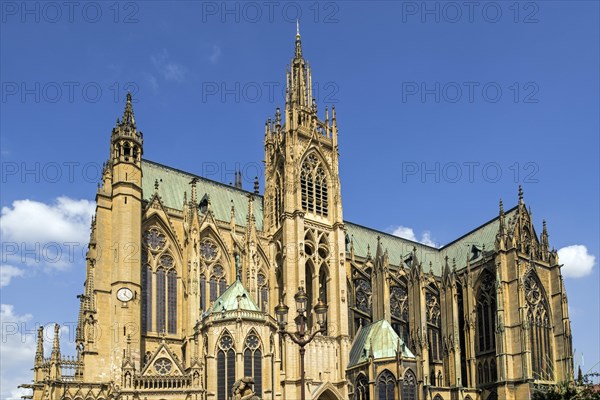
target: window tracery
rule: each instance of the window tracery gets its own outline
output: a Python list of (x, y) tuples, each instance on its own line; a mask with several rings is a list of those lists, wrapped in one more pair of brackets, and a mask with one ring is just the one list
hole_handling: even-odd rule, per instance
[(531, 349), (531, 359), (533, 378), (543, 380), (553, 380), (552, 333), (552, 326), (549, 311), (548, 303), (543, 293), (543, 289), (535, 276), (531, 272), (524, 281), (525, 298), (528, 306), (527, 317), (529, 325), (529, 338)]
[(479, 290), (477, 296), (478, 346), (479, 352), (485, 352), (495, 349), (496, 292), (495, 289), (495, 277), (487, 270), (482, 273)]
[(259, 299), (259, 304), (262, 311), (265, 312), (268, 310), (269, 294), (269, 288), (267, 278), (265, 274), (262, 271), (257, 274), (258, 293)]
[(379, 376), (377, 380), (378, 394), (378, 400), (393, 400), (396, 398), (395, 393), (395, 382), (396, 380), (393, 374), (388, 370), (384, 370)]
[(392, 324), (396, 332), (408, 346), (409, 334), (409, 315), (408, 292), (405, 285), (395, 285), (390, 287), (390, 303), (392, 318)]
[(256, 333), (252, 332), (247, 337), (245, 342), (244, 359), (244, 376), (250, 376), (254, 377), (255, 383), (254, 389), (257, 395), (261, 396), (262, 390), (262, 353), (260, 343), (260, 339)]
[(372, 296), (371, 284), (368, 280), (360, 278), (355, 280), (355, 294), (356, 308), (361, 311), (370, 314), (371, 310), (371, 294)]
[(302, 208), (306, 211), (326, 217), (328, 216), (328, 190), (327, 175), (321, 162), (315, 154), (310, 154), (305, 159), (301, 167), (300, 180)]
[(430, 285), (427, 290), (426, 295), (426, 309), (428, 328), (429, 355), (431, 361), (440, 361), (442, 357), (441, 319), (441, 311), (440, 307), (439, 294), (436, 288), (432, 285)]
[(411, 370), (407, 370), (404, 375), (402, 386), (402, 400), (417, 400), (416, 391), (417, 385), (416, 378), (414, 374)]
[(228, 393), (235, 381), (235, 352), (233, 339), (229, 333), (230, 332), (225, 332), (221, 337), (218, 343), (217, 360), (217, 400), (228, 400)]
[(367, 377), (363, 374), (359, 374), (355, 382), (355, 386), (354, 399), (357, 400), (370, 400), (369, 386)]
[(145, 231), (145, 235), (144, 233), (145, 239), (145, 243), (148, 248), (152, 251), (157, 251), (162, 250), (165, 246), (166, 242), (166, 238), (165, 234), (158, 230), (158, 229), (154, 227)]
[(172, 362), (168, 359), (163, 357), (154, 362), (154, 367), (155, 371), (160, 375), (165, 375), (169, 373), (171, 371), (172, 367)]

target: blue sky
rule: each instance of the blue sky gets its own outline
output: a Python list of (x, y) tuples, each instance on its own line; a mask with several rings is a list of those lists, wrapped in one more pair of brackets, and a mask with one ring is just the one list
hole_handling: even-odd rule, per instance
[[(145, 158), (229, 183), (236, 167), (243, 169), (246, 189), (262, 166), (264, 122), (283, 101), (285, 68), (292, 56), (297, 15), (300, 19), (304, 55), (311, 65), (321, 114), (326, 103), (336, 105), (340, 135), (340, 170), (345, 219), (419, 240), (443, 245), (497, 215), (500, 196), (508, 209), (516, 204), (518, 184), (522, 185), (539, 232), (543, 218), (548, 221), (551, 246), (561, 250), (578, 362), (584, 354), (584, 372), (599, 361), (599, 147), (599, 5), (593, 1), (481, 2), (469, 6), (461, 2), (293, 2), (289, 3), (185, 1), (82, 2), (70, 8), (62, 3), (6, 2), (1, 3), (1, 70), (2, 248), (2, 399), (16, 395), (15, 383), (30, 380), (34, 349), (31, 337), (35, 324), (75, 322), (84, 275), (82, 254), (101, 164), (108, 158), (109, 133), (122, 112), (126, 90), (134, 92), (136, 124), (144, 132)], [(65, 327), (64, 346), (72, 350)], [(75, 256), (69, 259), (70, 242)]]

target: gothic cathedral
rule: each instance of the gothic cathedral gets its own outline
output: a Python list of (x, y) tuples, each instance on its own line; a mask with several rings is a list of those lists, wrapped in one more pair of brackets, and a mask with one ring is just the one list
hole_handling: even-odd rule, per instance
[(476, 400), (528, 398), (535, 385), (551, 385), (573, 377), (572, 341), (565, 288), (556, 251), (550, 248), (546, 223), (538, 235), (519, 188), (518, 203), (506, 211), (500, 201), (498, 215), (465, 235), (438, 249), (348, 222), (343, 219), (339, 173), (337, 110), (325, 108), (322, 120), (312, 93), (311, 73), (297, 33), (294, 56), (286, 74), (287, 87), (284, 114), (278, 109), (264, 126), (265, 188), (261, 197), (256, 180), (253, 192), (243, 191), (239, 175), (234, 185), (227, 185), (143, 159), (143, 134), (138, 131), (129, 94), (123, 115), (111, 132), (109, 156), (96, 197), (97, 206), (88, 247), (86, 279), (80, 299), (75, 356), (62, 356), (57, 325), (51, 355), (44, 354), (43, 332), (39, 330), (33, 383), (22, 385), (33, 390), (33, 399), (72, 400), (229, 400), (234, 382), (244, 376), (254, 377), (254, 390), (261, 399), (295, 400), (301, 397), (299, 346), (279, 333), (274, 309), (282, 299), (290, 308), (290, 316), (297, 315), (293, 295), (303, 286), (307, 295), (308, 330), (318, 329), (314, 305), (320, 300), (328, 305), (324, 330), (306, 347), (305, 386), (307, 399), (338, 400)]

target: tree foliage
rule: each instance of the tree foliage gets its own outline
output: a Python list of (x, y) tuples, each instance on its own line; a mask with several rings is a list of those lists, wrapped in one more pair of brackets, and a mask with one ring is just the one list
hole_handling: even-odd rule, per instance
[(600, 389), (593, 382), (592, 378), (600, 376), (600, 373), (593, 373), (582, 375), (579, 370), (577, 380), (568, 382), (562, 382), (556, 385), (550, 387), (546, 390), (537, 390), (533, 392), (532, 400), (600, 400)]

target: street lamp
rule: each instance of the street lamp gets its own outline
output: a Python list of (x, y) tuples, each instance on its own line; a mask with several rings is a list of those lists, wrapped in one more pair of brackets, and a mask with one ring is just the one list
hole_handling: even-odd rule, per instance
[(283, 336), (288, 335), (293, 342), (300, 346), (301, 392), (301, 399), (305, 400), (305, 383), (304, 364), (305, 346), (313, 340), (317, 333), (325, 333), (326, 314), (329, 307), (319, 298), (314, 308), (317, 318), (319, 329), (307, 335), (306, 328), (306, 324), (308, 319), (306, 315), (306, 306), (308, 297), (303, 287), (299, 287), (298, 291), (294, 297), (296, 304), (298, 315), (294, 320), (296, 324), (297, 331), (295, 333), (289, 332), (285, 329), (287, 322), (287, 317), (289, 308), (281, 299), (279, 304), (275, 308), (275, 312), (277, 317), (279, 328), (279, 333)]

